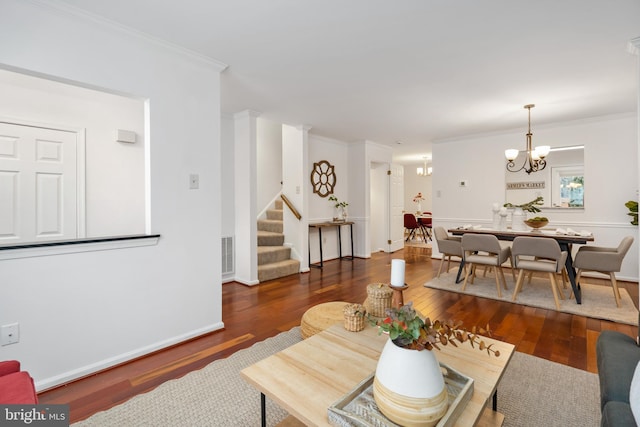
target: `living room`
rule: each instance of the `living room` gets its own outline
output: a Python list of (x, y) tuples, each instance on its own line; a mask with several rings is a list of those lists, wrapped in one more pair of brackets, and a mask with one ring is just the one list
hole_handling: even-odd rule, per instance
[[(51, 3), (4, 0), (0, 20), (4, 42), (0, 48), (0, 63), (5, 69), (116, 91), (149, 100), (150, 115), (146, 135), (154, 142), (146, 148), (146, 232), (162, 235), (155, 245), (2, 260), (0, 279), (6, 295), (0, 302), (0, 325), (19, 322), (21, 338), (18, 344), (0, 347), (1, 359), (18, 359), (31, 371), (39, 389), (46, 389), (209, 332), (223, 328), (220, 238), (235, 231), (234, 211), (249, 203), (248, 197), (232, 197), (239, 189), (223, 177), (244, 173), (230, 162), (224, 122), (234, 119), (221, 110), (226, 64), (71, 10), (53, 7)], [(534, 139), (553, 140), (553, 146), (585, 144), (585, 165), (589, 187), (585, 210), (577, 213), (559, 213), (552, 218), (559, 226), (576, 223), (595, 232), (598, 244), (610, 245), (629, 233), (637, 238), (620, 278), (638, 281), (637, 229), (628, 224), (624, 202), (638, 196), (638, 117), (636, 109), (595, 117), (586, 114), (580, 119), (562, 119), (561, 114), (555, 123), (537, 124), (533, 114)], [(519, 142), (524, 146), (524, 113), (520, 100), (510, 99), (510, 126), (497, 132), (433, 139), (432, 211), (444, 226), (489, 223), (492, 203), (504, 201), (504, 150)], [(299, 129), (296, 138), (309, 144), (305, 167), (324, 159), (336, 165), (338, 198), (349, 202), (349, 217), (357, 222), (355, 256), (370, 257), (371, 188), (363, 185), (371, 179), (372, 164), (393, 164), (394, 149), (360, 136), (359, 143), (314, 134), (312, 129)], [(309, 178), (299, 172), (308, 218), (325, 219), (333, 217), (333, 207), (324, 199), (309, 193)], [(199, 174), (199, 191), (189, 190), (188, 179), (193, 172)], [(638, 84), (635, 56), (629, 54), (629, 66)], [(633, 15), (637, 5), (629, 3), (623, 14)], [(543, 111), (543, 99), (526, 99), (537, 104)], [(619, 43), (623, 50), (635, 34)], [(459, 181), (468, 179), (469, 187), (460, 188)], [(238, 114), (255, 105), (231, 111)], [(327, 260), (338, 254), (326, 252)], [(293, 182), (290, 194), (297, 194)]]

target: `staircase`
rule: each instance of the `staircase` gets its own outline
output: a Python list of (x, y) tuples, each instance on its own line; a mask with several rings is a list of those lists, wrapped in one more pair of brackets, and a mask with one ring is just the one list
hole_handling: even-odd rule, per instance
[(261, 282), (299, 273), (300, 267), (299, 261), (290, 259), (291, 248), (283, 246), (284, 241), (283, 226), (283, 204), (282, 200), (276, 200), (274, 209), (267, 210), (267, 219), (258, 220), (257, 229), (257, 238), (258, 246), (257, 250), (258, 264), (258, 280)]

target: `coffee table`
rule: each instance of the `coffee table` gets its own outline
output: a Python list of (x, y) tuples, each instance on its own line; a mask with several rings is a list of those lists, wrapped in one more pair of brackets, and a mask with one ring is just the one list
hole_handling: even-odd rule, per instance
[[(361, 332), (349, 332), (339, 323), (325, 330), (242, 370), (241, 376), (261, 392), (262, 404), (262, 426), (266, 424), (265, 407), (265, 396), (267, 396), (299, 421), (308, 426), (330, 426), (327, 413), (330, 406), (340, 399), (375, 371), (379, 356), (387, 339), (386, 335), (379, 335), (376, 327), (368, 326)], [(458, 347), (446, 346), (436, 353), (438, 360), (474, 379), (474, 393), (456, 422), (455, 426), (492, 425), (501, 425), (503, 417), (487, 407), (487, 403), (494, 396), (499, 382), (514, 352), (514, 345), (487, 338), (485, 342), (501, 352), (501, 357), (491, 356), (467, 344)]]

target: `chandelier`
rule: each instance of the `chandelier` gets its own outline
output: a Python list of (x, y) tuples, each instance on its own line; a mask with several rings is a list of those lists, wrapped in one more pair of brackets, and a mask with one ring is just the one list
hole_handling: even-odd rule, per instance
[(518, 156), (520, 150), (514, 149), (509, 149), (505, 150), (505, 156), (507, 160), (506, 169), (511, 172), (518, 172), (523, 169), (528, 174), (534, 172), (543, 170), (546, 166), (545, 157), (550, 153), (550, 146), (539, 146), (532, 149), (532, 140), (530, 112), (535, 105), (533, 104), (528, 104), (523, 107), (528, 110), (529, 119), (528, 120), (529, 127), (526, 136), (526, 141), (527, 147), (524, 162), (520, 168), (516, 169), (517, 165), (514, 162)]
[(417, 170), (417, 175), (420, 176), (428, 176), (432, 175), (432, 167), (427, 167), (427, 161), (428, 157), (424, 156), (426, 157), (423, 157), (424, 161), (424, 167), (418, 167)]

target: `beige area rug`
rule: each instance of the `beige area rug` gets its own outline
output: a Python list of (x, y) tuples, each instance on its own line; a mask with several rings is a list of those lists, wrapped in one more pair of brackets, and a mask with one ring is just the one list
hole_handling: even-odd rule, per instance
[[(215, 361), (204, 368), (190, 373), (179, 379), (168, 381), (150, 392), (137, 396), (126, 402), (106, 411), (98, 413), (84, 421), (73, 424), (74, 427), (139, 426), (180, 426), (217, 427), (260, 426), (260, 393), (241, 379), (239, 372), (246, 367), (301, 340), (300, 329), (296, 327), (244, 350), (240, 350), (228, 358)], [(515, 353), (498, 387), (498, 410), (505, 415), (505, 427), (545, 426), (582, 427), (597, 427), (600, 422), (598, 377), (593, 374), (521, 353)], [(272, 427), (286, 417), (287, 413), (267, 398), (267, 425)]]
[[(577, 304), (575, 298), (568, 299), (571, 288), (569, 282), (564, 290), (567, 299), (560, 301), (560, 311), (595, 318), (633, 325), (638, 325), (638, 311), (628, 293), (625, 289), (620, 289), (621, 297), (621, 307), (617, 308), (611, 286), (590, 285), (584, 282), (585, 278), (581, 278), (582, 304)], [(502, 289), (502, 299), (497, 296), (495, 277), (491, 271), (486, 277), (476, 276), (473, 284), (468, 283), (464, 292), (461, 291), (464, 280), (455, 285), (457, 268), (453, 268), (447, 273), (441, 274), (440, 278), (435, 278), (424, 285), (426, 287), (468, 294), (498, 300), (511, 302), (515, 283), (508, 269), (504, 271), (508, 290)], [(515, 303), (552, 310), (556, 310), (549, 279), (535, 276), (530, 284), (525, 281)]]

